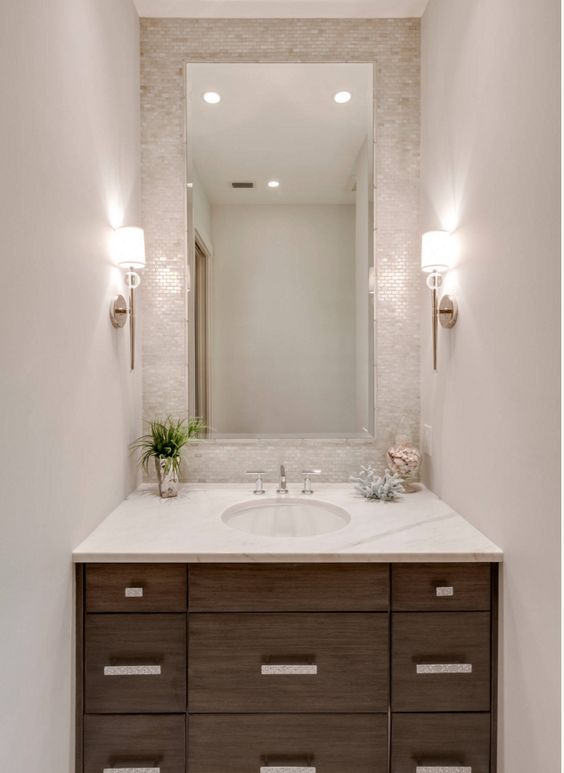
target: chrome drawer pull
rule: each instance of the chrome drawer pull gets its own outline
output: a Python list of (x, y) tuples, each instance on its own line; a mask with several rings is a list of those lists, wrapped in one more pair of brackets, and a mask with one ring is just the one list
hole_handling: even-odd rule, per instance
[(125, 597), (130, 598), (139, 598), (143, 597), (144, 593), (143, 587), (125, 587)]
[(124, 665), (122, 666), (104, 666), (104, 676), (157, 676), (162, 674), (161, 665)]
[(416, 773), (472, 773), (472, 767), (462, 766), (416, 766)]
[(160, 773), (160, 767), (135, 767), (121, 768), (113, 767), (111, 768), (104, 768), (102, 773)]
[(464, 663), (459, 664), (416, 664), (416, 674), (467, 674), (472, 673), (472, 664)]
[(316, 767), (289, 766), (261, 766), (260, 773), (316, 773)]
[[(282, 664), (274, 665), (267, 664), (261, 666), (261, 675), (317, 675), (318, 671), (317, 665), (307, 664)], [(287, 768), (287, 770), (303, 771), (314, 770), (309, 768)], [(281, 768), (277, 769), (273, 768), (267, 768), (268, 771), (278, 771), (278, 773), (286, 769)]]
[(437, 586), (436, 589), (436, 597), (454, 597), (454, 586)]

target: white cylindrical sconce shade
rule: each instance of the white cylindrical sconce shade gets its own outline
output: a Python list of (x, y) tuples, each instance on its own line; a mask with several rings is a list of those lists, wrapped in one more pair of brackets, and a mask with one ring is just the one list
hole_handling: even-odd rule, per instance
[(443, 272), (447, 271), (452, 267), (454, 255), (452, 238), (450, 232), (441, 230), (439, 231), (430, 231), (423, 234), (422, 238), (421, 267), (424, 272)]
[(112, 249), (114, 261), (119, 265), (141, 269), (145, 267), (145, 256), (144, 233), (143, 229), (139, 227), (122, 227), (115, 230), (113, 237)]

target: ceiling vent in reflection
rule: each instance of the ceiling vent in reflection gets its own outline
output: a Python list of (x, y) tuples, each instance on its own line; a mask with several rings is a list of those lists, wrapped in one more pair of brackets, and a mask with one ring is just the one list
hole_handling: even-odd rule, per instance
[(252, 189), (256, 186), (254, 182), (231, 182), (231, 187), (234, 189)]

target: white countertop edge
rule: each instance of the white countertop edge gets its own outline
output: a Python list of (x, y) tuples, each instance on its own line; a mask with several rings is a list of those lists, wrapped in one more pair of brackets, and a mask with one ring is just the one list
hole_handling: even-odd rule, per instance
[(392, 554), (388, 553), (344, 554), (312, 554), (308, 553), (294, 554), (277, 553), (267, 554), (248, 554), (215, 552), (206, 554), (172, 553), (145, 553), (141, 554), (117, 553), (72, 553), (73, 564), (90, 563), (503, 563), (503, 551), (471, 553), (466, 552), (454, 553), (418, 553)]

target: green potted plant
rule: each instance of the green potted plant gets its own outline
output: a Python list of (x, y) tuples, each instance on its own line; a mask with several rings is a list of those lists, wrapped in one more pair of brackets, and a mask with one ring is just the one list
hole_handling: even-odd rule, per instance
[(191, 417), (187, 419), (175, 419), (170, 416), (163, 420), (155, 419), (149, 423), (149, 432), (136, 439), (130, 446), (130, 451), (140, 450), (139, 465), (148, 473), (150, 460), (154, 458), (159, 484), (159, 489), (161, 497), (165, 498), (177, 496), (179, 474), (182, 458), (182, 449), (191, 439), (199, 437), (205, 429), (205, 423), (198, 417)]

